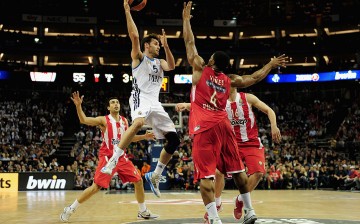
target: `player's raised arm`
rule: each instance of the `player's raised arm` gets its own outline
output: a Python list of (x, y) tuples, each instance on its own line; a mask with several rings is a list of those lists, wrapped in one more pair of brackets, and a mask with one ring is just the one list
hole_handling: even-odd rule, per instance
[(175, 69), (175, 60), (167, 42), (167, 38), (164, 29), (162, 29), (162, 36), (161, 34), (159, 38), (160, 40), (163, 48), (164, 48), (166, 56), (166, 61), (162, 59), (161, 61), (161, 65), (164, 71), (170, 71)]
[(74, 103), (76, 107), (77, 113), (81, 124), (85, 124), (91, 126), (100, 126), (101, 129), (106, 127), (106, 121), (104, 117), (103, 116), (95, 117), (87, 117), (83, 111), (81, 106), (83, 101), (84, 96), (79, 97), (81, 96), (77, 90), (76, 92), (72, 93), (72, 95), (71, 99)]
[(142, 58), (143, 56), (141, 50), (140, 42), (139, 37), (139, 33), (135, 23), (131, 15), (130, 8), (128, 1), (129, 0), (124, 0), (124, 7), (127, 25), (128, 33), (132, 43), (131, 57), (133, 61), (133, 63), (136, 63), (132, 66), (134, 67), (139, 64), (139, 62)]
[(198, 52), (195, 45), (195, 38), (193, 34), (190, 22), (192, 15), (191, 16), (192, 1), (187, 2), (189, 3), (184, 3), (183, 14), (183, 36), (185, 43), (187, 58), (189, 63), (193, 68), (192, 84), (195, 85), (197, 84), (201, 77), (202, 71), (205, 64), (204, 60), (198, 54)]
[(279, 129), (277, 125), (276, 115), (274, 111), (266, 104), (257, 97), (255, 95), (247, 93), (246, 96), (247, 100), (250, 104), (258, 109), (267, 115), (271, 125), (271, 129), (272, 139), (275, 141), (273, 142), (279, 143), (281, 140), (281, 134)]
[(284, 55), (278, 56), (280, 57), (275, 57), (268, 63), (262, 68), (250, 75), (239, 76), (237, 75), (231, 75), (230, 78), (232, 79), (231, 84), (232, 87), (246, 88), (247, 87), (257, 83), (264, 79), (269, 73), (271, 70), (280, 66), (282, 67), (286, 67), (286, 63), (288, 59), (288, 57), (283, 54)]

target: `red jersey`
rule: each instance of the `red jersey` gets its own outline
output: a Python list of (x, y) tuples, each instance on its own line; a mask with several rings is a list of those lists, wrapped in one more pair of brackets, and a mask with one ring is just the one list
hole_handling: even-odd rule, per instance
[(231, 81), (230, 78), (223, 73), (218, 73), (214, 71), (211, 67), (205, 67), (202, 73), (202, 75), (197, 85), (192, 87), (191, 96), (191, 108), (189, 118), (189, 134), (197, 134), (207, 130), (213, 127), (225, 119), (227, 119), (227, 114), (225, 110), (227, 98), (229, 97)]
[(113, 145), (117, 145), (120, 141), (122, 135), (127, 129), (128, 128), (127, 123), (125, 118), (119, 115), (119, 122), (115, 122), (117, 121), (110, 115), (105, 115), (107, 126), (105, 132), (102, 132), (102, 143), (99, 152), (99, 157), (102, 156), (106, 156), (111, 157), (113, 153)]
[(255, 116), (252, 110), (251, 105), (247, 102), (246, 97), (246, 93), (241, 92), (236, 94), (236, 98), (234, 102), (227, 100), (226, 111), (229, 119), (235, 133), (237, 142), (239, 146), (244, 144), (248, 145), (254, 143), (254, 145), (260, 146), (261, 143), (258, 137), (258, 130)]

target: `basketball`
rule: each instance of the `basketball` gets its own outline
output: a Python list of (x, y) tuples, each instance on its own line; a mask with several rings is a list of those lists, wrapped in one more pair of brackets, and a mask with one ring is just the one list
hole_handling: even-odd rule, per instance
[(146, 6), (147, 0), (128, 0), (128, 2), (130, 6), (131, 10), (135, 11), (139, 11), (143, 9)]

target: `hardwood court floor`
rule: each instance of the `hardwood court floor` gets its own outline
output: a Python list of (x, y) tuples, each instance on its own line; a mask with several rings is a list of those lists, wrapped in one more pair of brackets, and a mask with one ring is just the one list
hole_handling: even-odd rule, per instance
[[(259, 217), (276, 218), (307, 218), (335, 220), (351, 220), (360, 222), (360, 193), (325, 191), (320, 190), (272, 191), (263, 191), (259, 190), (252, 193), (253, 205)], [(35, 191), (31, 192), (16, 192), (12, 193), (0, 192), (0, 223), (8, 224), (27, 223), (40, 223), (45, 224), (56, 223), (60, 223), (59, 216), (65, 206), (70, 205), (81, 192), (79, 191)], [(137, 221), (137, 213), (138, 207), (136, 203), (132, 192), (122, 193), (110, 193), (101, 190), (98, 194), (80, 206), (70, 219), (70, 223), (96, 223), (117, 224)], [(147, 207), (155, 213), (161, 215), (159, 220), (172, 219), (198, 218), (200, 224), (204, 213), (204, 207), (202, 204), (201, 197), (199, 192), (169, 192), (163, 191), (161, 199), (156, 198), (151, 192), (146, 192)], [(236, 191), (226, 190), (223, 194), (223, 201), (224, 209), (220, 214), (221, 217), (232, 217), (232, 211), (233, 207), (232, 198), (237, 194)], [(157, 223), (157, 221), (152, 221), (152, 223)]]

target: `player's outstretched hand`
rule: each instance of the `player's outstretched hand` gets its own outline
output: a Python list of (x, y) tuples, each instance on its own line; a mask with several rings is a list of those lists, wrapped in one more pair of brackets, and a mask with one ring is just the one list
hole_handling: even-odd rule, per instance
[(288, 56), (287, 56), (285, 54), (281, 55), (281, 56), (272, 58), (272, 60), (270, 61), (272, 68), (276, 68), (280, 66), (285, 68), (286, 66), (287, 61), (288, 63)]
[(175, 108), (177, 112), (181, 112), (187, 110), (189, 110), (188, 105), (188, 103), (179, 103), (175, 105)]
[(71, 99), (74, 103), (77, 107), (78, 106), (82, 104), (84, 96), (82, 96), (80, 97), (79, 91), (75, 91), (77, 92), (72, 93), (72, 95)]
[(167, 39), (166, 34), (164, 29), (162, 29), (162, 35), (159, 35), (160, 40), (162, 45), (162, 47), (168, 47)]
[(184, 2), (183, 15), (183, 20), (190, 20), (192, 17), (191, 13), (192, 5), (192, 1), (187, 2), (189, 3)]

